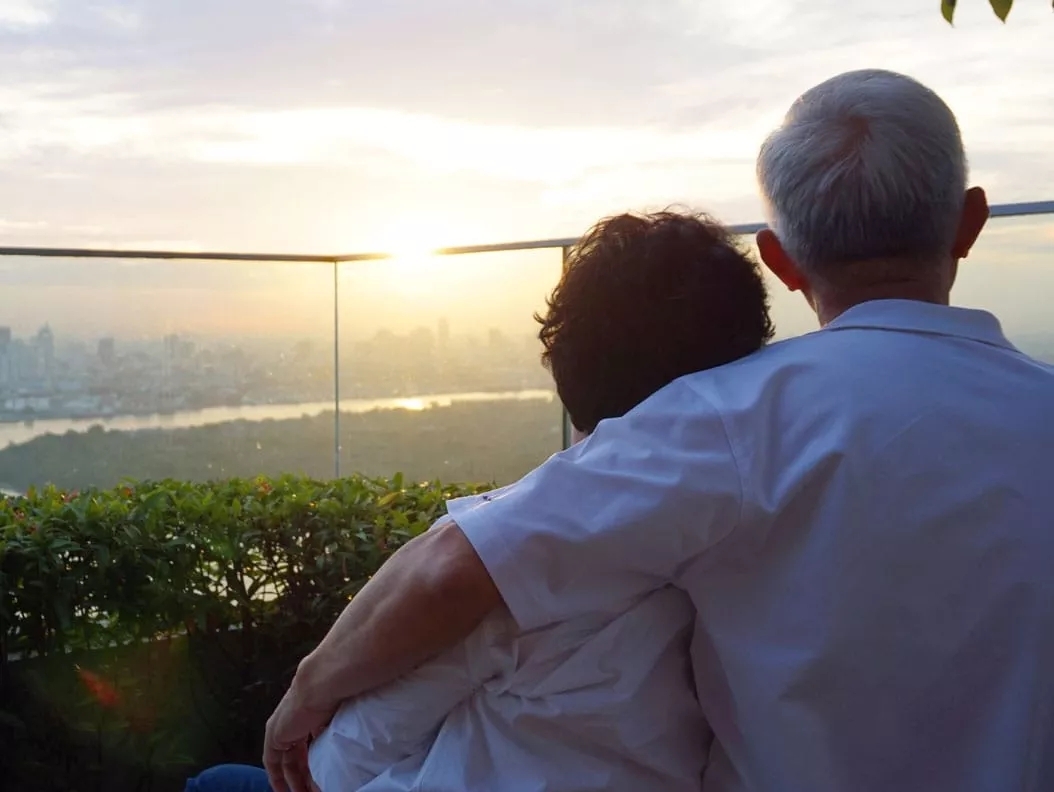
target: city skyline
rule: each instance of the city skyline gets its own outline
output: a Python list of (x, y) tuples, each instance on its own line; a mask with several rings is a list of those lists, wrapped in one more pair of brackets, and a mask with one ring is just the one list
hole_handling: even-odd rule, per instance
[[(102, 337), (90, 342), (62, 338), (46, 324), (35, 334), (22, 338), (0, 324), (0, 424), (41, 419), (84, 419), (167, 414), (224, 407), (311, 404), (330, 400), (334, 392), (334, 347), (303, 338), (253, 339), (194, 338), (173, 334), (147, 341)], [(349, 341), (340, 351), (340, 390), (350, 398), (410, 397), (431, 393), (520, 391), (552, 386), (540, 363), (540, 345), (535, 335), (507, 335), (497, 328), (466, 334), (452, 333), (448, 319), (441, 318), (434, 327), (420, 327), (403, 335), (381, 327), (369, 337)]]
[[(277, 341), (292, 346), (307, 342), (314, 344), (321, 340), (331, 343), (333, 336), (331, 327), (328, 333), (323, 332), (316, 338), (309, 335), (263, 334), (212, 334), (185, 329), (181, 332), (167, 332), (163, 334), (107, 334), (87, 333), (62, 335), (54, 342), (59, 349), (63, 346), (80, 348), (97, 345), (100, 356), (103, 345), (107, 345), (112, 355), (119, 349), (140, 351), (145, 348), (156, 347), (162, 348), (171, 343), (189, 343), (193, 346), (203, 342), (231, 346), (246, 345), (274, 345)], [(507, 331), (499, 327), (471, 326), (454, 329), (447, 317), (441, 317), (431, 325), (423, 323), (399, 331), (391, 327), (376, 327), (357, 334), (342, 332), (342, 339), (359, 342), (390, 334), (403, 337), (424, 331), (438, 337), (462, 341), (487, 337), (496, 332), (504, 336)], [(0, 347), (8, 343), (31, 342), (44, 331), (55, 336), (54, 323), (45, 317), (42, 321), (25, 326), (31, 330), (18, 332), (14, 327), (0, 323)], [(525, 333), (533, 339), (537, 338), (536, 331)]]
[[(902, 0), (860, 7), (835, 0), (741, 0), (735, 3), (521, 0), (358, 3), (347, 0), (149, 0), (0, 0), (0, 100), (5, 108), (0, 146), (0, 240), (2, 244), (315, 253), (391, 249), (399, 259), (342, 266), (339, 307), (342, 340), (367, 337), (382, 326), (404, 333), (448, 315), (453, 327), (527, 332), (561, 271), (558, 249), (433, 260), (423, 253), (437, 245), (578, 236), (604, 214), (676, 206), (705, 210), (730, 223), (764, 220), (753, 171), (757, 147), (801, 91), (841, 70), (875, 66), (909, 73), (939, 91), (959, 117), (974, 182), (985, 187), (992, 203), (1052, 199), (1045, 191), (1054, 181), (1054, 105), (1047, 97), (1054, 60), (1050, 3), (1019, 1), (1003, 26), (983, 1), (960, 4), (953, 28), (929, 4)], [(28, 336), (47, 320), (58, 337), (163, 337), (332, 338), (334, 316), (331, 265), (0, 258), (0, 324)], [(1048, 295), (1054, 292), (1054, 216), (993, 220), (962, 270), (954, 301), (995, 311), (1013, 339), (1050, 332)], [(803, 301), (772, 283), (773, 315), (781, 337), (816, 327)]]
[[(205, 335), (276, 337), (303, 335), (320, 339), (333, 336), (333, 265), (317, 264), (83, 260), (75, 264), (49, 259), (0, 259), (0, 325), (16, 328), (20, 334), (35, 332), (44, 317), (63, 335), (163, 336), (175, 332)], [(341, 336), (364, 337), (383, 325), (401, 333), (422, 325), (432, 326), (445, 315), (457, 329), (496, 326), (509, 333), (533, 327), (532, 314), (545, 308), (545, 299), (560, 276), (559, 249), (442, 257), (421, 256), (341, 265), (339, 284)], [(1052, 329), (1046, 295), (1054, 292), (1054, 215), (992, 219), (969, 257), (962, 264), (953, 297), (955, 304), (990, 309), (1006, 323), (1008, 333), (1041, 333)], [(774, 316), (780, 335), (796, 335), (814, 329), (816, 323), (802, 300), (768, 277)]]

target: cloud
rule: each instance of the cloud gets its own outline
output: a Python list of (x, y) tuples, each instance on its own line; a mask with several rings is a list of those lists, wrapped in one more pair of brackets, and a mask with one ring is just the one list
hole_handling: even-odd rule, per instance
[(36, 220), (16, 220), (4, 218), (0, 218), (0, 233), (31, 231), (37, 231), (41, 229), (47, 228), (47, 222)]
[(182, 108), (169, 111), (138, 111), (125, 97), (105, 95), (75, 100), (53, 100), (47, 86), (0, 93), (0, 102), (12, 108), (7, 118), (12, 132), (0, 141), (0, 160), (17, 161), (55, 150), (90, 156), (266, 166), (312, 164), (354, 168), (380, 151), (398, 157), (410, 166), (445, 175), (474, 172), (491, 177), (545, 184), (577, 178), (599, 168), (646, 167), (689, 159), (717, 161), (754, 155), (751, 137), (760, 132), (725, 123), (688, 129), (646, 125), (637, 127), (540, 124), (535, 126), (468, 121), (408, 111), (369, 107), (313, 107), (268, 111), (209, 106)]
[(136, 8), (130, 8), (117, 4), (99, 6), (95, 6), (91, 8), (102, 22), (116, 30), (128, 33), (134, 33), (142, 29), (144, 25), (144, 16), (142, 11)]
[(36, 28), (51, 23), (53, 16), (53, 2), (49, 0), (0, 0), (0, 30), (6, 29), (20, 31)]
[(442, 208), (454, 241), (574, 234), (608, 210), (690, 201), (735, 221), (758, 219), (752, 163), (758, 145), (799, 91), (839, 70), (879, 65), (915, 74), (944, 94), (959, 114), (977, 178), (992, 186), (993, 200), (1039, 199), (1054, 165), (1047, 143), (1054, 134), (1054, 111), (1043, 92), (1054, 64), (1049, 8), (1023, 4), (1003, 27), (981, 2), (963, 10), (954, 30), (914, 0), (856, 7), (837, 0), (742, 0), (736, 3), (522, 0), (361, 3), (348, 0), (150, 0), (55, 0), (49, 4), (0, 1), (0, 8), (30, 7), (48, 23), (0, 35), (0, 156), (5, 176), (0, 193), (0, 217), (47, 221), (48, 227), (23, 232), (37, 242), (82, 239), (72, 227), (92, 224), (109, 240), (184, 240), (204, 247), (347, 248), (372, 245), (387, 216), (421, 217)]

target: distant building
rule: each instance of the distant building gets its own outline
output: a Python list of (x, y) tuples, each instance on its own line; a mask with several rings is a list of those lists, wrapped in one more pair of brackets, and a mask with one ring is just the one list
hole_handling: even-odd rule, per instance
[(167, 359), (172, 360), (177, 358), (179, 349), (179, 336), (175, 334), (165, 335), (163, 340), (164, 354)]
[(191, 341), (182, 340), (177, 334), (169, 334), (164, 337), (163, 342), (163, 346), (164, 358), (173, 362), (177, 361), (184, 362), (193, 358), (196, 351), (196, 345)]
[(97, 353), (99, 361), (106, 367), (112, 367), (116, 360), (116, 350), (115, 339), (112, 337), (106, 337), (99, 340), (98, 344)]
[(16, 373), (12, 340), (12, 333), (10, 327), (0, 327), (0, 389), (8, 388), (14, 384), (16, 377)]
[(39, 360), (42, 365), (42, 373), (44, 378), (49, 381), (54, 377), (55, 365), (54, 335), (49, 325), (45, 324), (38, 332), (36, 339), (36, 346)]

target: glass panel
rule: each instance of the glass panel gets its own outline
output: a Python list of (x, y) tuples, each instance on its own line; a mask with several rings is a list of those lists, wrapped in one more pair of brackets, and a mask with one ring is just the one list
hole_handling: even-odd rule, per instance
[(953, 299), (955, 305), (988, 309), (999, 318), (1009, 339), (1027, 353), (1054, 364), (1054, 313), (1050, 306), (1050, 295), (1054, 289), (1054, 215), (1039, 215), (1031, 217), (991, 219), (970, 256), (961, 262)]
[[(817, 329), (816, 317), (800, 293), (790, 293), (782, 283), (762, 264), (761, 268), (766, 282), (770, 299), (770, 314), (776, 330), (775, 341), (800, 335)], [(740, 241), (756, 260), (760, 262), (760, 257), (752, 234), (740, 236)]]
[(291, 472), (331, 477), (334, 466), (333, 371), (333, 265), (0, 258), (0, 487), (12, 492), (51, 482), (62, 487), (113, 486), (123, 478), (150, 479), (169, 477), (194, 480)]
[(430, 480), (507, 483), (517, 479), (561, 447), (561, 408), (550, 377), (539, 361), (540, 345), (533, 313), (544, 308), (546, 296), (560, 278), (560, 249), (459, 256), (409, 258), (343, 265), (340, 282), (341, 310), (342, 472), (389, 476), (399, 471), (413, 480)]
[[(954, 305), (990, 310), (1000, 319), (1009, 338), (1024, 351), (1043, 360), (1054, 363), (1054, 318), (1047, 297), (1054, 288), (1054, 214), (1029, 217), (991, 219), (970, 256), (961, 263), (952, 298)], [(792, 294), (766, 270), (766, 277), (772, 301), (772, 314), (779, 339), (795, 336), (818, 328), (815, 317), (800, 294)], [(756, 257), (757, 251), (751, 239), (743, 238)]]

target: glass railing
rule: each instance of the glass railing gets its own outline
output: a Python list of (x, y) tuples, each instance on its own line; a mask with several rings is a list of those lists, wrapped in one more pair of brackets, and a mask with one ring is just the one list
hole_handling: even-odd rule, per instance
[[(113, 485), (123, 479), (209, 479), (290, 472), (326, 478), (354, 472), (451, 481), (513, 481), (566, 443), (566, 424), (550, 378), (539, 362), (534, 313), (544, 308), (544, 300), (559, 276), (564, 251), (574, 240), (562, 239), (443, 250), (420, 257), (268, 255), (0, 248), (0, 489), (17, 492), (46, 483), (72, 488)], [(1030, 354), (1054, 362), (1054, 326), (1044, 296), (1054, 293), (1054, 202), (1000, 206), (971, 256), (961, 264), (956, 302), (989, 309), (999, 315), (1010, 338)], [(816, 324), (804, 301), (773, 284), (773, 315), (781, 338), (810, 331)]]
[[(961, 262), (952, 296), (954, 304), (988, 310), (998, 316), (1009, 339), (1026, 353), (1054, 364), (1054, 316), (1049, 307), (1047, 295), (1054, 293), (1054, 201), (993, 206), (992, 217), (970, 255)], [(772, 296), (772, 313), (779, 337), (791, 337), (816, 329), (815, 317), (799, 294), (791, 295), (770, 275), (769, 285)]]
[(111, 486), (125, 478), (199, 480), (291, 472), (331, 477), (334, 428), (333, 391), (332, 264), (300, 263), (10, 257), (0, 260), (0, 300), (0, 487), (17, 493), (44, 482), (75, 489), (91, 486)]
[(562, 256), (559, 248), (507, 251), (448, 257), (421, 257), (341, 265), (338, 302), (340, 327), (339, 381), (341, 402), (339, 471), (383, 475), (399, 471), (416, 480), (513, 482), (561, 447), (560, 409), (549, 374), (540, 365), (535, 313), (543, 309), (545, 297), (559, 279)]

